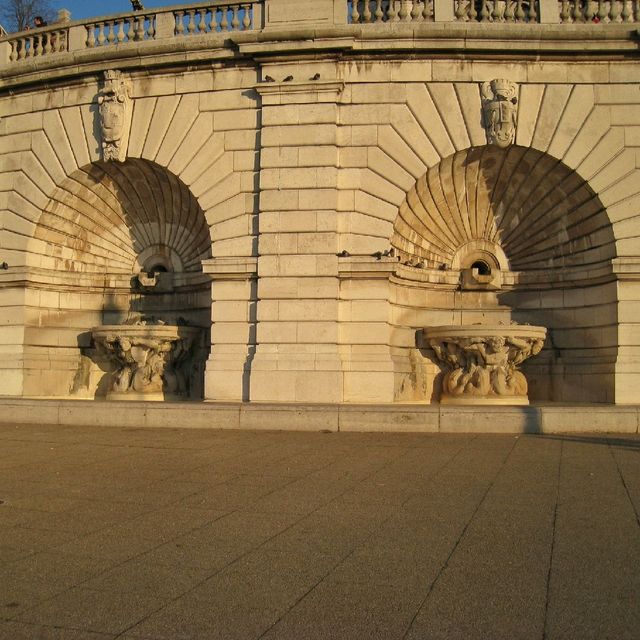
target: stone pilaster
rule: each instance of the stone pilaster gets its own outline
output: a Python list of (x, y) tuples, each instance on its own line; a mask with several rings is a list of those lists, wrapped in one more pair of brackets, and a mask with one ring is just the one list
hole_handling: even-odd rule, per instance
[(632, 257), (614, 259), (614, 271), (617, 276), (618, 324), (618, 351), (615, 369), (615, 404), (638, 404), (640, 383), (640, 259)]
[(257, 88), (262, 100), (261, 164), (258, 277), (257, 349), (252, 367), (250, 397), (252, 401), (340, 402), (343, 398), (343, 380), (338, 346), (339, 294), (338, 265), (338, 191), (337, 104), (342, 88), (342, 83), (314, 78), (312, 65), (296, 68), (306, 73), (304, 78), (290, 78), (288, 66), (271, 65), (263, 68), (263, 82)]
[(255, 348), (256, 284), (257, 259), (252, 257), (219, 258), (203, 261), (203, 271), (212, 279), (212, 302), (211, 349), (205, 372), (205, 400), (244, 401), (249, 400), (249, 375)]

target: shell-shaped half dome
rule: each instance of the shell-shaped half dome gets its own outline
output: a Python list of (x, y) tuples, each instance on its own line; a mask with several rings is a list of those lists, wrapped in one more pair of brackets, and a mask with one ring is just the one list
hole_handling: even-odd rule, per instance
[(513, 146), (505, 150), (492, 146), (483, 146), (461, 151), (442, 160), (417, 181), (400, 207), (394, 226), (392, 244), (402, 255), (418, 257), (430, 266), (451, 265), (463, 247), (481, 244), (498, 248), (505, 255), (511, 270), (543, 269), (594, 264), (615, 257), (615, 245), (610, 223), (599, 198), (581, 177), (561, 162), (537, 150)]
[(169, 171), (149, 161), (130, 159), (123, 163), (95, 163), (77, 170), (57, 188), (41, 215), (36, 229), (34, 252), (43, 254), (43, 266), (82, 272), (132, 273), (156, 263), (168, 270), (185, 272), (201, 270), (201, 260), (211, 257), (211, 243), (209, 231), (203, 211), (187, 186)]

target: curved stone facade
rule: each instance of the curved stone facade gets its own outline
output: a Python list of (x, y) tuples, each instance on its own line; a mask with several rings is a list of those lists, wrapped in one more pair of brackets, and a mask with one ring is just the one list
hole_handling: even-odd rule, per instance
[(92, 356), (91, 327), (121, 323), (137, 314), (203, 328), (201, 395), (210, 400), (336, 402), (439, 401), (438, 370), (419, 338), (422, 328), (441, 325), (519, 323), (548, 327), (544, 350), (525, 364), (531, 400), (637, 403), (640, 372), (640, 76), (636, 35), (637, 3), (614, 2), (603, 20), (588, 16), (592, 3), (577, 3), (566, 17), (563, 3), (542, 1), (524, 5), (527, 15), (473, 13), (470, 3), (442, 2), (320, 0), (304, 15), (291, 0), (197, 5), (58, 25), (0, 39), (0, 260), (9, 268), (0, 271), (0, 346), (4, 395), (100, 397), (105, 372)]

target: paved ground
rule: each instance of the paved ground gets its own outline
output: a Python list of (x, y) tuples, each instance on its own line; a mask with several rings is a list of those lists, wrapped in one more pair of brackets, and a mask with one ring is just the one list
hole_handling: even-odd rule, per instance
[(373, 639), (638, 639), (640, 632), (640, 441), (639, 437), (390, 435), (85, 428), (79, 427), (0, 427), (0, 639), (107, 639)]

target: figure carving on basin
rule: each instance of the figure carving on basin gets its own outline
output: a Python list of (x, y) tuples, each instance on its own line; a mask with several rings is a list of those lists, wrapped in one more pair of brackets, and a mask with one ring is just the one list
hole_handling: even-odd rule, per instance
[(114, 364), (114, 370), (110, 375), (107, 399), (134, 400), (150, 400), (185, 399), (189, 397), (189, 375), (186, 371), (192, 355), (192, 347), (201, 330), (194, 327), (140, 321), (132, 325), (106, 325), (94, 328), (92, 334), (94, 342), (98, 348)]
[(444, 371), (441, 404), (529, 404), (527, 379), (518, 368), (527, 358), (537, 355), (542, 349), (546, 335), (546, 327), (510, 324), (504, 325), (441, 326), (425, 328), (422, 332), (425, 343), (431, 348)]

